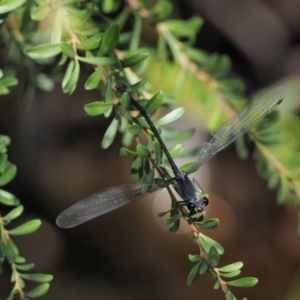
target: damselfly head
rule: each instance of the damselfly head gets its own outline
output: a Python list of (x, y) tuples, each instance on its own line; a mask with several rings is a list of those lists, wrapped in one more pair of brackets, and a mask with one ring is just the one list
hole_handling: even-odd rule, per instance
[(189, 210), (191, 213), (196, 212), (201, 212), (205, 209), (203, 208), (209, 204), (208, 194), (204, 194), (204, 195), (195, 201), (192, 201), (187, 204), (187, 206)]

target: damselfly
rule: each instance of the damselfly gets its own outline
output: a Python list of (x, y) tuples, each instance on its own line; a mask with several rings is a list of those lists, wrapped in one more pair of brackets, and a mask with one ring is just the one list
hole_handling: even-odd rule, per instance
[[(130, 96), (130, 101), (132, 105), (136, 107), (147, 122), (156, 138), (160, 144), (162, 150), (166, 156), (174, 174), (173, 178), (162, 180), (158, 183), (147, 184), (142, 182), (138, 183), (125, 184), (108, 188), (78, 202), (73, 205), (61, 213), (57, 218), (56, 222), (59, 227), (66, 228), (70, 228), (81, 224), (94, 218), (123, 206), (146, 195), (157, 191), (170, 185), (176, 186), (176, 189), (187, 206), (191, 214), (195, 212), (201, 212), (208, 203), (208, 198), (207, 194), (199, 193), (198, 184), (193, 178), (192, 180), (187, 176), (196, 171), (217, 153), (226, 147), (242, 135), (254, 128), (282, 102), (285, 96), (285, 89), (282, 87), (277, 87), (256, 99), (240, 111), (213, 133), (210, 141), (205, 143), (201, 148), (198, 158), (187, 170), (180, 171), (169, 153), (156, 128), (144, 109), (139, 103)], [(122, 93), (126, 91), (125, 88), (120, 86), (116, 89)]]

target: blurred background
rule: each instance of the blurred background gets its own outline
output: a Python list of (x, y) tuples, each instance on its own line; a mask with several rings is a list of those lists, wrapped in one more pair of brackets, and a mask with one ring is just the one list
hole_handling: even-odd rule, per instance
[[(53, 274), (54, 278), (49, 291), (42, 299), (175, 299), (225, 299), (222, 292), (213, 290), (214, 281), (207, 275), (203, 276), (191, 287), (186, 286), (186, 279), (192, 265), (188, 260), (188, 254), (198, 254), (198, 247), (190, 241), (191, 233), (187, 227), (175, 234), (168, 233), (157, 216), (157, 203), (170, 201), (167, 194), (157, 193), (70, 230), (62, 230), (55, 225), (55, 219), (60, 212), (79, 200), (104, 188), (130, 181), (131, 158), (119, 157), (118, 150), (121, 142), (117, 141), (109, 150), (101, 150), (100, 142), (108, 124), (105, 118), (86, 118), (82, 106), (97, 99), (97, 93), (87, 93), (82, 86), (89, 74), (81, 78), (75, 93), (70, 97), (62, 94), (60, 84), (50, 93), (38, 92), (35, 101), (25, 108), (21, 102), (26, 74), (20, 74), (21, 84), (7, 97), (0, 100), (0, 118), (1, 134), (9, 135), (13, 140), (9, 149), (9, 160), (18, 166), (18, 176), (5, 188), (21, 199), (27, 212), (19, 222), (33, 218), (41, 218), (43, 226), (34, 234), (14, 239), (27, 261), (36, 263), (35, 271)], [(243, 289), (231, 288), (237, 298), (285, 300), (300, 299), (300, 242), (300, 238), (296, 235), (297, 212), (292, 203), (279, 206), (275, 204), (275, 193), (268, 190), (266, 181), (259, 176), (251, 159), (243, 161), (238, 158), (233, 144), (216, 156), (194, 175), (203, 188), (210, 196), (210, 204), (207, 209), (207, 218), (216, 217), (220, 219), (220, 227), (205, 233), (220, 243), (225, 249), (220, 266), (241, 260), (244, 264), (241, 275), (257, 277), (260, 281), (255, 288)], [(178, 18), (187, 18), (192, 15), (201, 15), (206, 21), (198, 35), (197, 46), (210, 52), (227, 53), (233, 61), (233, 73), (243, 78), (250, 93), (273, 86), (284, 85), (288, 91), (282, 110), (299, 112), (300, 80), (300, 2), (295, 0), (251, 1), (247, 0), (188, 0), (174, 2), (176, 8), (174, 14)], [(201, 130), (197, 121), (197, 110), (185, 98), (181, 104), (187, 102), (188, 110), (179, 128), (198, 127), (193, 144), (198, 145), (209, 139), (209, 135)], [(0, 279), (0, 299), (4, 299), (12, 287), (9, 281), (10, 271), (8, 265)], [(146, 75), (152, 79), (157, 76), (155, 69)], [(157, 89), (164, 89), (157, 84)]]

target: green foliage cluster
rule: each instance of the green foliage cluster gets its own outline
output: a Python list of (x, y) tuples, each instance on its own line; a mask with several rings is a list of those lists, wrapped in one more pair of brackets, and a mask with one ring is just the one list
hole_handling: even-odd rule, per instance
[[(99, 91), (99, 100), (85, 105), (84, 110), (90, 116), (113, 117), (102, 140), (102, 148), (107, 149), (114, 141), (118, 133), (122, 135), (121, 155), (133, 155), (131, 171), (133, 181), (142, 181), (148, 183), (159, 180), (155, 175), (165, 178), (172, 177), (172, 172), (166, 164), (166, 160), (147, 123), (130, 105), (127, 93), (120, 95), (114, 90), (115, 84), (124, 84), (128, 87), (127, 91), (138, 96), (138, 101), (145, 109), (149, 115), (153, 115), (161, 106), (174, 104), (175, 98), (180, 98), (184, 92), (186, 98), (196, 99), (200, 118), (207, 130), (214, 130), (228, 117), (246, 104), (241, 94), (245, 86), (238, 78), (226, 76), (232, 65), (227, 55), (209, 54), (192, 46), (203, 23), (201, 17), (193, 17), (188, 20), (169, 19), (172, 9), (172, 2), (168, 0), (159, 0), (150, 8), (142, 1), (95, 0), (91, 1), (69, 0), (52, 1), (42, 0), (31, 1), (19, 0), (3, 0), (0, 4), (1, 39), (3, 44), (7, 46), (7, 64), (0, 74), (0, 94), (7, 94), (18, 81), (15, 77), (17, 68), (21, 65), (27, 72), (28, 76), (23, 99), (30, 101), (36, 87), (47, 91), (51, 90), (56, 82), (61, 80), (62, 91), (70, 96), (76, 89), (79, 77), (83, 69), (89, 70), (89, 76), (84, 85), (87, 92), (95, 89)], [(270, 188), (278, 187), (278, 199), (280, 204), (291, 197), (300, 208), (300, 181), (298, 149), (293, 139), (286, 139), (287, 125), (273, 126), (279, 117), (276, 112), (258, 128), (252, 132), (250, 136), (257, 146), (254, 153), (258, 169), (263, 176), (267, 178)], [(199, 245), (200, 254), (188, 257), (195, 264), (188, 277), (188, 284), (192, 284), (199, 276), (208, 271), (216, 281), (215, 288), (221, 287), (227, 299), (235, 299), (227, 286), (254, 286), (258, 280), (251, 278), (245, 278), (226, 282), (223, 277), (233, 277), (239, 275), (242, 263), (236, 263), (217, 269), (218, 261), (224, 250), (218, 243), (203, 235), (200, 231), (216, 227), (219, 222), (215, 219), (203, 221), (204, 216), (190, 218), (184, 207), (179, 210), (172, 192), (169, 190), (172, 201), (171, 210), (160, 215), (171, 214), (165, 221), (171, 233), (177, 230), (182, 219), (190, 223), (194, 233), (193, 241)], [(164, 139), (181, 142), (190, 138), (194, 134), (194, 129), (176, 130), (168, 129), (163, 127), (182, 116), (184, 108), (177, 108), (155, 122)], [(182, 144), (178, 143), (168, 149), (173, 157), (190, 157), (198, 153), (200, 147), (184, 152)], [(249, 154), (245, 138), (237, 141), (237, 149), (240, 157), (247, 157)], [(157, 38), (157, 47), (151, 47), (142, 41), (142, 34), (146, 31)], [(164, 86), (165, 96), (162, 91), (154, 92), (157, 86)], [(132, 151), (131, 144), (136, 141), (136, 148)], [(188, 163), (180, 168), (186, 168)]]
[[(47, 293), (50, 286), (49, 282), (53, 279), (53, 275), (34, 273), (28, 272), (34, 268), (34, 263), (27, 263), (24, 257), (20, 256), (18, 248), (11, 236), (18, 235), (25, 235), (35, 232), (41, 226), (41, 221), (37, 219), (28, 221), (12, 229), (8, 229), (10, 223), (19, 217), (23, 213), (24, 209), (19, 200), (12, 194), (5, 190), (0, 189), (0, 205), (11, 207), (15, 207), (3, 216), (0, 209), (0, 275), (3, 270), (3, 263), (6, 261), (10, 266), (12, 271), (11, 280), (13, 287), (7, 299), (10, 300), (14, 299), (16, 295), (19, 295), (20, 299), (25, 300), (39, 297)], [(7, 151), (7, 147), (10, 143), (10, 138), (6, 136), (0, 135), (0, 186), (6, 185), (8, 183), (15, 177), (17, 170), (16, 166), (8, 161)], [(32, 281), (40, 283), (37, 287), (29, 291), (25, 291), (26, 281)]]

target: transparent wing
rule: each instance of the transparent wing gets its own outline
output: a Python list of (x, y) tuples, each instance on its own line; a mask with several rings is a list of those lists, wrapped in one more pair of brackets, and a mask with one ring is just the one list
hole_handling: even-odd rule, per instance
[(57, 217), (56, 222), (57, 225), (62, 228), (71, 228), (77, 226), (94, 218), (123, 206), (148, 194), (159, 190), (167, 186), (172, 183), (173, 179), (165, 181), (164, 183), (158, 185), (153, 183), (153, 184), (134, 183), (130, 184), (125, 184), (108, 188), (76, 203), (64, 211)]
[(229, 145), (239, 137), (258, 125), (261, 121), (275, 109), (283, 100), (285, 96), (285, 91), (284, 87), (277, 87), (256, 99), (240, 111), (213, 133), (210, 141), (204, 144), (200, 151), (197, 161), (185, 171), (188, 174), (192, 173), (198, 170), (200, 166), (205, 163), (217, 153)]

